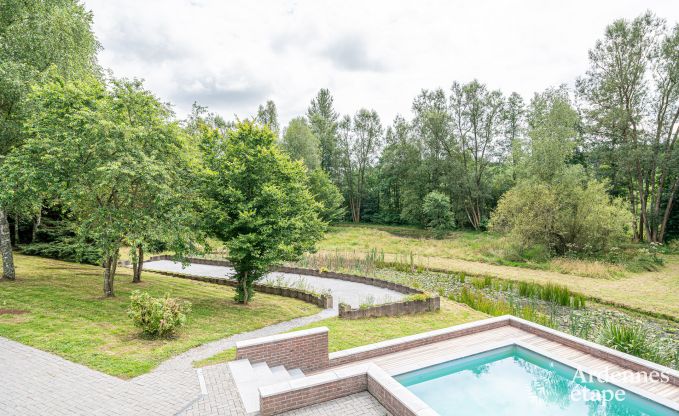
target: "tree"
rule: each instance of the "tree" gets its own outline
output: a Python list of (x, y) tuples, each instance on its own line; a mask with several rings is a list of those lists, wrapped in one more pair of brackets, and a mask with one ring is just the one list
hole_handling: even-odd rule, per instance
[(533, 97), (527, 117), (529, 128), (529, 155), (523, 159), (523, 174), (528, 177), (550, 182), (562, 176), (580, 141), (580, 117), (570, 103), (567, 89), (563, 86), (557, 89), (549, 89)]
[(333, 222), (341, 220), (345, 214), (345, 210), (343, 206), (344, 199), (340, 191), (337, 187), (330, 179), (327, 173), (321, 169), (318, 168), (308, 173), (309, 189), (317, 203), (323, 205), (319, 216), (326, 222)]
[(497, 157), (500, 148), (498, 143), (502, 133), (502, 111), (504, 104), (504, 99), (500, 91), (489, 91), (486, 86), (475, 80), (468, 84), (453, 83), (450, 100), (453, 128), (453, 133), (457, 150), (448, 142), (443, 142), (443, 147), (447, 154), (452, 157), (456, 154), (460, 157), (464, 175), (463, 187), (465, 212), (468, 220), (475, 230), (479, 230), (486, 218), (487, 204), (489, 199), (488, 184), (488, 167), (493, 159)]
[(446, 195), (436, 191), (432, 191), (425, 196), (423, 204), (423, 211), (426, 227), (433, 231), (436, 238), (443, 238), (448, 232), (454, 228), (454, 219), (452, 215), (450, 200)]
[[(186, 219), (188, 211), (179, 175), (185, 171), (183, 157), (186, 153), (178, 126), (167, 119), (172, 114), (137, 82), (115, 81), (108, 86), (93, 78), (76, 81), (67, 81), (57, 78), (33, 89), (27, 100), (32, 114), (27, 120), (27, 138), (24, 144), (8, 156), (9, 176), (15, 183), (26, 183), (39, 188), (44, 188), (63, 205), (64, 213), (74, 220), (77, 235), (82, 243), (94, 245), (102, 256), (105, 296), (114, 296), (114, 280), (120, 247), (126, 241), (145, 241), (165, 227), (168, 233), (174, 233)], [(189, 223), (180, 229), (190, 229)]]
[(589, 180), (580, 166), (571, 166), (563, 174), (559, 180), (551, 183), (535, 178), (523, 181), (502, 196), (490, 222), (491, 228), (497, 231), (508, 232), (511, 238), (523, 249), (538, 245), (544, 246), (553, 253), (562, 255), (569, 251), (588, 254), (600, 253), (623, 241), (630, 233), (631, 215), (620, 198), (612, 198), (607, 194), (606, 183), (594, 180)]
[(333, 107), (333, 98), (328, 89), (321, 89), (311, 103), (307, 111), (307, 116), (310, 127), (315, 137), (319, 138), (320, 144), (320, 160), (321, 168), (326, 171), (334, 181), (338, 184), (337, 175), (338, 164), (336, 159), (337, 155), (337, 142), (338, 116)]
[(281, 144), (282, 149), (294, 160), (302, 160), (310, 172), (320, 167), (320, 142), (314, 135), (303, 117), (299, 117), (291, 120), (285, 131)]
[(258, 109), (256, 120), (260, 123), (267, 127), (278, 137), (280, 129), (280, 125), (279, 125), (277, 109), (275, 104), (273, 100), (268, 100), (265, 105), (260, 105)]
[[(24, 138), (22, 125), (27, 114), (24, 108), (24, 100), (32, 84), (39, 81), (50, 68), (69, 80), (97, 71), (96, 56), (99, 45), (91, 30), (92, 17), (79, 2), (72, 0), (51, 0), (47, 1), (29, 0), (21, 1), (3, 2), (0, 18), (0, 167), (4, 172), (3, 157), (15, 147), (20, 145)], [(8, 211), (19, 202), (5, 193), (0, 195), (0, 248), (3, 260), (3, 278), (13, 280), (15, 276), (7, 215)], [(40, 212), (34, 209), (34, 213)]]
[(585, 109), (592, 143), (601, 151), (594, 153), (599, 159), (595, 161), (616, 188), (617, 192), (628, 197), (631, 211), (635, 216), (634, 239), (663, 242), (679, 186), (679, 154), (676, 146), (679, 131), (676, 127), (679, 119), (679, 25), (668, 31), (665, 22), (649, 12), (632, 20), (617, 20), (607, 27), (603, 39), (599, 40), (589, 54), (591, 66), (586, 75), (578, 81), (578, 90), (588, 105)]
[(502, 118), (504, 122), (504, 134), (505, 138), (503, 151), (508, 161), (509, 168), (511, 169), (511, 179), (516, 182), (520, 165), (525, 154), (525, 146), (524, 135), (526, 127), (525, 124), (526, 111), (523, 99), (518, 93), (512, 93), (508, 98), (502, 114)]
[(275, 145), (275, 136), (269, 129), (250, 122), (240, 122), (228, 135), (227, 141), (211, 141), (202, 147), (206, 150), (205, 160), (208, 171), (206, 175), (206, 192), (211, 202), (210, 216), (214, 235), (223, 241), (229, 253), (229, 259), (234, 265), (237, 280), (236, 301), (246, 304), (253, 298), (253, 283), (267, 272), (270, 266), (279, 262), (295, 260), (303, 253), (313, 249), (315, 244), (322, 236), (326, 224), (318, 218), (322, 207), (313, 197), (308, 188), (305, 168), (300, 161), (294, 162)]
[(361, 109), (352, 120), (346, 115), (339, 124), (339, 149), (341, 156), (341, 168), (344, 185), (351, 212), (352, 220), (356, 223), (360, 222), (362, 202), (365, 196), (367, 174), (369, 169), (373, 167), (377, 159), (376, 157), (382, 141), (382, 128), (378, 114), (373, 110)]

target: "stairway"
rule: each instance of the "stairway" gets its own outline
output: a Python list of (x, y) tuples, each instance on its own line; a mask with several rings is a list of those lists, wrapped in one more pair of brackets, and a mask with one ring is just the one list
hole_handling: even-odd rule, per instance
[(284, 366), (279, 366), (271, 368), (264, 362), (251, 364), (248, 358), (229, 362), (228, 365), (247, 414), (257, 414), (259, 411), (259, 387), (270, 385), (285, 381), (299, 378), (304, 376), (303, 372), (299, 369), (287, 370)]

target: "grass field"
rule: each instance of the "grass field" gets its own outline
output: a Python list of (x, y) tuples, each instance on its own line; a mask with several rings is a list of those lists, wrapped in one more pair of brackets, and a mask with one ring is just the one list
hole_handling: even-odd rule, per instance
[[(485, 314), (475, 311), (463, 305), (443, 299), (441, 299), (441, 308), (439, 312), (426, 313), (396, 317), (385, 317), (355, 320), (348, 320), (337, 318), (333, 318), (321, 321), (296, 329), (299, 330), (325, 326), (329, 328), (329, 350), (333, 352), (382, 341), (456, 325), (476, 320), (487, 318)], [(229, 349), (208, 359), (195, 362), (194, 366), (199, 367), (211, 365), (235, 359), (235, 349)]]
[(531, 259), (518, 258), (507, 238), (501, 235), (487, 232), (459, 231), (452, 232), (443, 240), (432, 239), (429, 231), (412, 227), (375, 225), (359, 225), (346, 224), (339, 226), (331, 227), (330, 231), (319, 245), (319, 250), (325, 253), (338, 252), (348, 255), (363, 255), (372, 250), (385, 253), (385, 261), (405, 261), (413, 257), (416, 263), (430, 267), (445, 267), (450, 260), (463, 260), (557, 272), (599, 278), (612, 278), (626, 275), (626, 265), (608, 263), (603, 261), (568, 258), (549, 258), (545, 256), (537, 256)]
[[(319, 253), (309, 256), (306, 261), (310, 266), (323, 267), (324, 262), (332, 263), (334, 258), (354, 257), (358, 259), (365, 259), (377, 252), (384, 261), (419, 265), (425, 267), (501, 278), (519, 281), (532, 281), (543, 284), (556, 283), (566, 286), (574, 291), (605, 302), (655, 314), (666, 315), (679, 320), (679, 255), (663, 255), (665, 265), (656, 271), (640, 272), (625, 271), (621, 266), (601, 262), (567, 259), (553, 259), (545, 263), (507, 266), (488, 257), (492, 247), (500, 247), (504, 244), (503, 237), (487, 233), (455, 232), (443, 240), (430, 239), (425, 230), (407, 227), (371, 226), (347, 226), (333, 227), (324, 240), (319, 243)], [(371, 272), (379, 278), (379, 270)]]
[[(102, 268), (35, 257), (16, 255), (17, 281), (0, 281), (0, 335), (43, 350), (55, 353), (67, 359), (115, 376), (130, 378), (147, 372), (170, 357), (207, 342), (265, 326), (318, 312), (318, 307), (292, 299), (258, 293), (251, 306), (235, 305), (231, 288), (153, 274), (144, 272), (142, 284), (132, 284), (129, 269), (120, 269), (115, 284), (116, 298), (102, 299)], [(126, 315), (130, 292), (135, 289), (145, 290), (157, 297), (166, 293), (191, 302), (193, 307), (187, 324), (174, 339), (144, 339)]]

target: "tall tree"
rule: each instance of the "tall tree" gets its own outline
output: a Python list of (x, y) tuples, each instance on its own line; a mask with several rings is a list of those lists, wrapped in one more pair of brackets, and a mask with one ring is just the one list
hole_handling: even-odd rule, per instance
[(352, 120), (349, 116), (345, 116), (339, 123), (339, 147), (342, 163), (342, 176), (353, 222), (360, 223), (362, 203), (365, 196), (367, 173), (374, 165), (377, 160), (377, 154), (380, 149), (382, 140), (382, 126), (378, 115), (374, 110), (360, 109)]
[(468, 84), (454, 83), (451, 89), (450, 105), (452, 117), (454, 143), (443, 142), (443, 148), (449, 156), (459, 155), (464, 173), (464, 180), (463, 184), (465, 212), (469, 222), (476, 230), (480, 229), (488, 214), (487, 204), (489, 199), (488, 184), (488, 167), (493, 159), (498, 157), (499, 143), (502, 132), (502, 111), (504, 103), (504, 99), (500, 91), (489, 91), (486, 86), (475, 80)]
[(257, 114), (256, 120), (260, 123), (267, 127), (278, 137), (280, 130), (280, 125), (279, 125), (277, 108), (273, 100), (268, 100), (265, 105), (260, 105), (258, 109)]
[(311, 103), (307, 111), (307, 115), (312, 133), (320, 140), (320, 158), (321, 168), (328, 172), (332, 179), (337, 179), (337, 147), (338, 121), (339, 117), (333, 106), (333, 98), (328, 89), (321, 89)]
[(322, 207), (315, 201), (308, 188), (305, 169), (301, 161), (294, 162), (276, 147), (274, 135), (268, 128), (244, 121), (228, 134), (228, 141), (209, 141), (204, 147), (208, 171), (206, 177), (206, 190), (211, 202), (212, 232), (223, 241), (229, 252), (229, 259), (234, 265), (238, 282), (236, 301), (246, 304), (253, 298), (253, 283), (267, 272), (270, 266), (282, 261), (293, 260), (306, 251), (312, 250), (316, 242), (321, 238), (325, 225), (318, 216)]
[[(3, 1), (0, 13), (0, 170), (4, 170), (3, 158), (13, 148), (21, 144), (25, 136), (21, 126), (27, 113), (24, 108), (24, 100), (32, 84), (38, 82), (50, 68), (69, 80), (97, 71), (96, 56), (99, 45), (91, 29), (92, 17), (84, 8), (80, 2), (73, 0), (27, 0), (25, 1)], [(7, 216), (8, 210), (16, 203), (6, 191), (0, 195), (0, 248), (3, 260), (3, 278), (13, 280), (15, 276)]]
[(310, 172), (320, 167), (320, 144), (318, 139), (314, 135), (303, 117), (299, 117), (291, 120), (285, 132), (281, 141), (281, 148), (294, 160), (302, 160)]
[(525, 123), (526, 111), (523, 99), (519, 94), (514, 92), (508, 97), (502, 116), (504, 123), (504, 155), (511, 170), (512, 181), (516, 182), (519, 166), (525, 154), (525, 138), (524, 136), (526, 128)]
[(585, 76), (578, 81), (578, 90), (589, 106), (584, 110), (589, 123), (591, 139), (596, 147), (603, 148), (602, 157), (597, 163), (606, 169), (607, 175), (628, 197), (631, 210), (635, 216), (635, 239), (661, 243), (665, 237), (668, 220), (671, 215), (679, 186), (679, 157), (676, 145), (679, 131), (676, 127), (679, 120), (679, 25), (668, 31), (665, 22), (649, 12), (632, 20), (617, 20), (607, 27), (603, 39), (598, 40), (590, 53), (590, 68)]

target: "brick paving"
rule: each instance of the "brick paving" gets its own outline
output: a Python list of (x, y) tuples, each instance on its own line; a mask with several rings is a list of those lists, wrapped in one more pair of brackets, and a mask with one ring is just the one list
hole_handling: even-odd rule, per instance
[[(46, 352), (0, 337), (0, 373), (2, 380), (0, 391), (0, 414), (9, 416), (62, 415), (115, 416), (128, 415), (246, 416), (227, 364), (221, 364), (202, 368), (207, 394), (202, 394), (196, 370), (192, 368), (155, 371), (128, 381), (104, 374)], [(286, 416), (384, 416), (386, 412), (373, 397), (366, 393), (351, 396), (308, 408), (286, 413)]]

